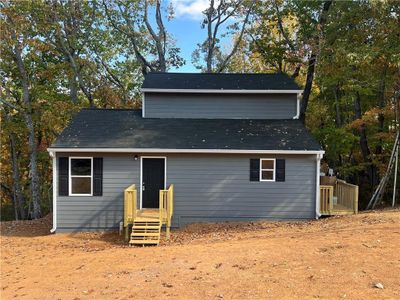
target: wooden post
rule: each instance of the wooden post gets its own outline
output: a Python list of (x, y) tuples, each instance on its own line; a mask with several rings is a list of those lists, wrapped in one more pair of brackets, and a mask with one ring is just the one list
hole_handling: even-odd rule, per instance
[(354, 213), (357, 214), (358, 212), (358, 202), (359, 192), (359, 188), (357, 185), (355, 188), (354, 203)]
[(332, 214), (333, 212), (333, 186), (329, 187), (329, 213)]

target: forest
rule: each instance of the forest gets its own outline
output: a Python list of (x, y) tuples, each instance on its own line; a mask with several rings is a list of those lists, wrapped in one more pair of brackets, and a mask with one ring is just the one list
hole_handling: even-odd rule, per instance
[[(179, 72), (184, 65), (191, 64), (200, 72), (265, 73), (283, 72), (294, 78), (303, 89), (300, 118), (326, 151), (324, 161), (343, 179), (360, 187), (360, 209), (364, 209), (386, 171), (399, 126), (398, 121), (400, 90), (400, 1), (360, 1), (232, 0), (209, 0), (197, 25), (203, 33), (193, 47), (190, 61), (182, 57), (182, 51), (170, 25), (176, 20), (175, 4), (180, 1), (142, 0), (92, 0), (88, 1), (60, 0), (22, 1), (2, 1), (0, 5), (0, 95), (1, 117), (1, 220), (41, 218), (52, 210), (52, 165), (47, 149), (77, 111), (85, 107), (112, 108), (141, 108), (140, 85), (146, 72)], [(383, 198), (383, 205), (391, 203), (393, 188), (391, 179)]]

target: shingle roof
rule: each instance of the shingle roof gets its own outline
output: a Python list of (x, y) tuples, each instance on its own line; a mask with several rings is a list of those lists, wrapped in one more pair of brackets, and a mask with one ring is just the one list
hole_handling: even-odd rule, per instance
[(168, 149), (226, 149), (249, 150), (321, 150), (320, 146), (299, 120), (244, 120), (222, 119), (168, 119), (142, 118), (140, 110), (88, 109), (84, 109), (76, 114), (68, 126), (51, 146), (51, 148), (145, 148)]
[(214, 73), (148, 73), (145, 77), (142, 88), (147, 89), (198, 89), (203, 90), (207, 89), (214, 90), (301, 90), (294, 80), (294, 79), (283, 73), (267, 74), (241, 74), (237, 73), (233, 74), (221, 73), (216, 74)]

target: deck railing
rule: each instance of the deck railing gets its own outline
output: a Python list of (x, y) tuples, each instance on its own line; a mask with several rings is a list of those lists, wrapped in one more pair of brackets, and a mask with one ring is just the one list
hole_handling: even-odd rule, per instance
[(125, 189), (124, 194), (124, 229), (126, 237), (127, 239), (129, 236), (129, 232), (128, 228), (129, 224), (132, 224), (137, 215), (137, 191), (135, 185), (136, 184), (134, 184)]
[(337, 204), (342, 206), (356, 213), (358, 212), (358, 186), (351, 184), (348, 183), (342, 180), (337, 180), (335, 192), (335, 196), (337, 197)]
[(166, 225), (166, 236), (168, 240), (170, 236), (170, 232), (171, 222), (173, 214), (174, 196), (174, 188), (172, 184), (171, 184), (167, 190), (160, 190), (159, 193), (159, 205), (160, 221), (164, 224)]
[(333, 210), (333, 191), (334, 187), (332, 186), (324, 185), (320, 185), (320, 211), (322, 215), (330, 215)]
[(325, 185), (320, 185), (320, 213), (323, 215), (328, 215), (349, 214), (358, 212), (358, 186), (348, 183), (342, 180), (337, 180), (335, 186)]

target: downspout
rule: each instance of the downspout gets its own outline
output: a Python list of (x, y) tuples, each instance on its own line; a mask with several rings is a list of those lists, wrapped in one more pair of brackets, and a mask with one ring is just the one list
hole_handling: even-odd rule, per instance
[(320, 209), (320, 163), (323, 156), (323, 154), (317, 154), (316, 157), (316, 212), (316, 219), (317, 219), (321, 216)]
[(51, 230), (50, 231), (51, 233), (55, 233), (56, 232), (57, 224), (57, 198), (56, 200), (57, 194), (57, 170), (56, 157), (56, 153), (52, 151), (49, 152), (49, 153), (52, 158), (53, 176), (53, 226)]

